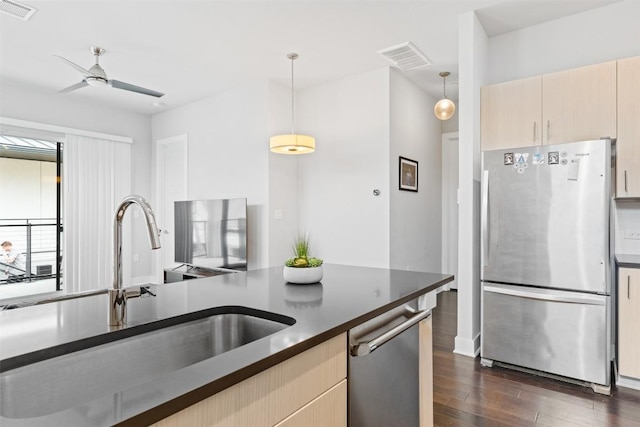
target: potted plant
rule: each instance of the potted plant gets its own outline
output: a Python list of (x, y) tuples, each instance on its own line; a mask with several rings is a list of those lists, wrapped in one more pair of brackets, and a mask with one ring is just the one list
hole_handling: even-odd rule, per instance
[(323, 267), (322, 269), (323, 260), (315, 257), (310, 256), (309, 236), (298, 236), (292, 245), (294, 256), (286, 260), (283, 272), (284, 279), (289, 283), (300, 284), (318, 283), (323, 277)]

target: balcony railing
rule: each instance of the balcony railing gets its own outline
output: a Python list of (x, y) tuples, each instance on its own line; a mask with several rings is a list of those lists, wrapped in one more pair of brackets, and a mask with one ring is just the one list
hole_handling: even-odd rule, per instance
[(56, 278), (58, 273), (61, 269), (62, 254), (57, 254), (58, 239), (57, 239), (58, 225), (55, 218), (23, 218), (19, 219), (0, 219), (0, 242), (10, 241), (14, 250), (19, 254), (15, 261), (9, 264), (0, 260), (0, 284), (20, 282), (28, 282), (45, 279)]

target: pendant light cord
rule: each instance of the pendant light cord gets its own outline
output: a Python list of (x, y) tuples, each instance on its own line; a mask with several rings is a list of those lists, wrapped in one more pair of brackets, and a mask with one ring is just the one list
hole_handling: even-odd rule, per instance
[(294, 132), (294, 61), (297, 57), (297, 54), (289, 54), (289, 56), (291, 60), (291, 123), (291, 133), (293, 136)]
[(440, 76), (443, 78), (443, 97), (446, 99), (448, 99), (446, 95), (446, 77), (447, 77), (451, 74), (447, 71), (443, 72), (440, 72), (439, 75)]
[(447, 98), (446, 93), (446, 77), (447, 76), (443, 77), (443, 94), (444, 98)]

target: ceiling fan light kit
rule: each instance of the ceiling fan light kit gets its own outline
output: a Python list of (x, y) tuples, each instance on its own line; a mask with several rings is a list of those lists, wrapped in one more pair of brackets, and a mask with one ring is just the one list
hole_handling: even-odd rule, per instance
[(104, 48), (92, 46), (90, 51), (95, 57), (95, 64), (88, 70), (61, 56), (54, 55), (68, 65), (80, 72), (84, 77), (81, 81), (77, 83), (59, 91), (59, 93), (67, 93), (86, 86), (102, 87), (107, 86), (128, 91), (156, 97), (163, 97), (164, 93), (159, 92), (131, 84), (116, 80), (108, 79), (107, 75), (103, 68), (99, 65), (99, 57), (106, 52)]
[(437, 118), (442, 121), (450, 119), (454, 115), (456, 107), (454, 102), (447, 98), (446, 93), (446, 78), (451, 74), (448, 72), (442, 72), (438, 74), (443, 78), (443, 98), (436, 103), (434, 107), (434, 113)]
[(87, 84), (91, 86), (98, 87), (102, 86), (103, 87), (108, 85), (107, 81), (101, 78), (97, 77), (87, 77), (85, 81), (86, 81)]
[(294, 133), (294, 96), (293, 61), (298, 58), (298, 53), (288, 53), (287, 58), (291, 60), (291, 134), (284, 134), (272, 136), (270, 139), (270, 150), (275, 153), (282, 154), (307, 154), (315, 151), (315, 138), (311, 136), (298, 134)]

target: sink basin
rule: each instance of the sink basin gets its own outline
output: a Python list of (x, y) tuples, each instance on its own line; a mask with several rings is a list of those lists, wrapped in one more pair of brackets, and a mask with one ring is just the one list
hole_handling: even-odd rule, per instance
[(4, 372), (0, 376), (0, 415), (9, 418), (29, 418), (52, 414), (113, 393), (147, 382), (154, 377), (186, 367), (275, 333), (296, 322), (293, 318), (241, 307), (222, 307), (144, 325), (142, 333), (36, 362)]

